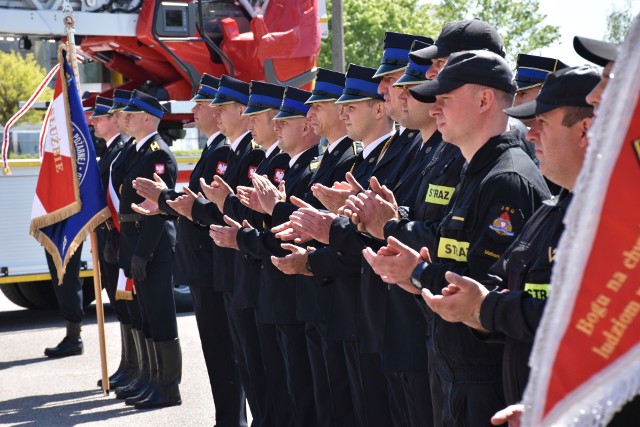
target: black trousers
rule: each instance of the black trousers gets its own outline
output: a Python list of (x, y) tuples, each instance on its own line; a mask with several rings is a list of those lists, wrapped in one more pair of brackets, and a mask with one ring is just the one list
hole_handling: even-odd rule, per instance
[(267, 381), (260, 348), (254, 309), (252, 308), (237, 309), (232, 306), (230, 294), (224, 293), (224, 300), (229, 323), (229, 329), (236, 355), (237, 364), (245, 393), (252, 413), (254, 426), (267, 426), (270, 412)]
[(142, 322), (142, 329), (146, 338), (151, 338), (156, 342), (170, 341), (178, 338), (175, 304), (173, 294), (172, 272), (173, 266), (173, 250), (169, 257), (158, 257), (148, 263), (146, 268), (147, 276), (144, 281), (135, 281), (136, 291), (136, 298), (139, 305)]
[(314, 399), (311, 370), (306, 343), (305, 325), (302, 321), (288, 324), (276, 324), (277, 337), (284, 359), (288, 393), (291, 400), (293, 411), (294, 425), (298, 427), (315, 426), (317, 417), (314, 407)]
[(392, 425), (388, 394), (388, 387), (382, 371), (380, 353), (360, 353), (359, 341), (343, 341), (343, 345), (351, 393), (357, 425), (361, 426), (386, 427)]
[(67, 322), (76, 323), (81, 323), (84, 315), (83, 304), (83, 296), (81, 282), (79, 276), (81, 256), (83, 244), (81, 244), (70, 259), (65, 271), (62, 284), (58, 285), (57, 271), (51, 255), (45, 250), (46, 259), (50, 273), (52, 277), (52, 284), (59, 307), (59, 311), (62, 316)]
[(287, 387), (287, 380), (284, 362), (284, 357), (278, 343), (277, 333), (275, 324), (257, 323), (258, 333), (265, 372), (267, 379), (267, 385), (269, 396), (269, 403), (272, 410), (270, 416), (269, 425), (288, 427), (293, 426), (293, 410)]
[(131, 316), (128, 309), (126, 300), (116, 300), (115, 296), (117, 288), (118, 276), (119, 270), (118, 265), (109, 263), (101, 257), (100, 260), (100, 267), (102, 279), (102, 286), (107, 292), (111, 307), (114, 311), (119, 322), (126, 324), (132, 324)]
[(212, 287), (191, 286), (190, 290), (193, 301), (195, 316), (214, 401), (216, 418), (216, 426), (222, 427), (247, 426), (246, 413), (246, 403), (229, 329), (225, 306), (222, 293), (214, 291)]
[(401, 427), (402, 426), (420, 426), (429, 425), (433, 417), (429, 377), (426, 370), (419, 371), (396, 371), (384, 373), (389, 389), (389, 400), (391, 408), (391, 414), (394, 425)]
[(354, 408), (352, 403), (347, 370), (344, 353), (341, 342), (327, 339), (327, 322), (306, 322), (306, 337), (314, 388), (315, 405), (317, 413), (317, 425), (322, 426), (355, 426)]

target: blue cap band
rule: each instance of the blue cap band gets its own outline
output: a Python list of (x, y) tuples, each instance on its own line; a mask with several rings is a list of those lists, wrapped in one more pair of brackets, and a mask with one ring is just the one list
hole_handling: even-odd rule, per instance
[(379, 96), (378, 91), (378, 85), (377, 83), (365, 81), (360, 79), (352, 78), (347, 78), (345, 88), (347, 89), (356, 90), (364, 92), (371, 94), (375, 97)]
[(270, 97), (268, 96), (256, 94), (251, 94), (249, 97), (249, 105), (260, 104), (259, 106), (261, 107), (279, 109), (282, 102), (281, 98)]
[(409, 49), (392, 48), (384, 49), (383, 60), (388, 59), (398, 60), (408, 62), (409, 58)]
[(540, 70), (522, 67), (517, 69), (517, 73), (516, 80), (520, 80), (523, 77), (529, 79), (534, 79), (544, 81), (549, 72), (547, 71)]
[(285, 98), (280, 110), (294, 114), (306, 115), (310, 108), (310, 107), (302, 102), (289, 98)]
[(221, 98), (219, 99), (226, 99), (234, 101), (242, 104), (247, 105), (248, 101), (248, 95), (221, 85), (218, 89), (218, 92), (215, 99)]
[(201, 85), (198, 91), (199, 95), (201, 92), (202, 94), (211, 95), (214, 99), (217, 92), (217, 91), (215, 88), (205, 85)]
[(133, 97), (129, 101), (128, 105), (132, 105), (137, 107), (148, 113), (160, 118), (164, 117), (164, 112), (160, 109), (158, 109), (137, 98)]
[(117, 102), (117, 104), (127, 105), (129, 101), (130, 98), (121, 98), (117, 97), (115, 98), (114, 99), (114, 106)]
[(333, 94), (337, 97), (340, 96), (344, 88), (343, 86), (326, 82), (320, 81), (316, 82), (313, 93), (319, 92), (323, 92)]

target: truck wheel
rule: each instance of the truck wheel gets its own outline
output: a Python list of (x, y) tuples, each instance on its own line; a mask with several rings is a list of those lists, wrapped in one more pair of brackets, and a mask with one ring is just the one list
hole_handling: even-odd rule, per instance
[(30, 309), (36, 308), (22, 293), (19, 288), (17, 284), (11, 283), (0, 286), (0, 289), (5, 296), (13, 303), (19, 306)]
[(189, 287), (186, 285), (182, 285), (174, 284), (174, 297), (176, 312), (189, 312), (194, 310), (193, 303)]
[(27, 282), (19, 283), (18, 286), (25, 298), (32, 304), (34, 309), (58, 309), (58, 304), (50, 281), (39, 281), (37, 282)]

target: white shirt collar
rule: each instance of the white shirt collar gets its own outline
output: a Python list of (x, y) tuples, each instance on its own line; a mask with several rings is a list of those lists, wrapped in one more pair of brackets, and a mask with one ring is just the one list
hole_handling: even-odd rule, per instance
[(329, 153), (331, 153), (339, 143), (347, 137), (347, 135), (344, 135), (336, 140), (336, 141), (329, 143), (326, 150)]
[(220, 135), (220, 131), (218, 131), (216, 132), (208, 138), (207, 143), (206, 142), (207, 147), (210, 146), (213, 141), (214, 140)]
[(136, 141), (136, 147), (135, 145), (136, 151), (139, 151), (142, 146), (145, 142), (159, 132), (155, 131), (140, 139), (142, 140)]
[(267, 150), (265, 156), (265, 158), (268, 158), (278, 146), (278, 140), (276, 140)]
[(106, 141), (106, 146), (108, 149), (113, 142), (120, 134), (118, 133), (113, 136), (113, 137)]
[(305, 152), (301, 152), (290, 158), (289, 164), (289, 168), (292, 168), (293, 166), (301, 155), (302, 154)]
[(246, 131), (246, 132), (239, 136), (231, 145), (231, 149), (235, 152), (239, 145), (241, 140), (249, 133), (250, 133), (250, 131)]
[(364, 148), (362, 152), (363, 156), (365, 160), (369, 155), (377, 146), (386, 141), (395, 133), (395, 130), (382, 136), (375, 140)]

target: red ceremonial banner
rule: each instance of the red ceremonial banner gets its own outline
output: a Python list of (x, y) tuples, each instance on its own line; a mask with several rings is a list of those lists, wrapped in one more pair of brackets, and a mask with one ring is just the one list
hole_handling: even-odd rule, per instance
[(640, 88), (637, 78), (640, 67), (640, 53), (630, 53), (640, 37), (640, 29), (636, 22), (613, 69), (614, 76), (604, 94), (603, 103), (597, 113), (591, 133), (589, 151), (577, 185), (572, 205), (565, 221), (567, 228), (560, 245), (552, 279), (554, 291), (549, 300), (538, 334), (530, 363), (532, 367), (530, 383), (525, 393), (525, 425), (605, 425), (624, 404), (640, 391)]

